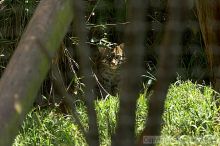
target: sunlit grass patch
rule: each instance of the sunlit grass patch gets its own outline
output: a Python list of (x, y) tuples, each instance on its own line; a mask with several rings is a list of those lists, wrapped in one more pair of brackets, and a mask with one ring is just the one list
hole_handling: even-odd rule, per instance
[[(161, 140), (159, 145), (209, 145), (218, 144), (220, 136), (219, 133), (220, 129), (219, 118), (219, 110), (216, 104), (219, 94), (207, 86), (195, 84), (190, 81), (178, 81), (171, 85), (165, 103), (165, 112), (163, 116), (164, 121), (162, 127), (163, 125)], [(46, 110), (30, 112), (24, 122), (21, 130), (15, 141), (14, 145), (86, 145), (85, 139), (75, 122), (70, 116), (65, 116), (62, 114), (58, 113), (53, 109), (48, 109)], [(119, 106), (119, 101), (118, 97), (109, 97), (108, 99), (96, 101), (95, 106), (97, 113), (97, 120), (99, 131), (101, 145), (111, 145), (111, 136), (115, 131), (117, 118), (117, 114)], [(136, 135), (139, 135), (144, 128), (147, 114), (148, 97), (141, 93), (137, 103), (136, 122)], [(78, 102), (76, 106), (77, 113), (85, 130), (88, 130), (88, 118), (86, 112), (86, 108), (83, 102)]]

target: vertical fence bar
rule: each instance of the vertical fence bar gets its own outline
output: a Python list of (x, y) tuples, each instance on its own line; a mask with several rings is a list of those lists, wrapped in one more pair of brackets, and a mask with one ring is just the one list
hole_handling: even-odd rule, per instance
[(141, 63), (143, 60), (144, 42), (146, 25), (144, 19), (145, 10), (148, 2), (144, 0), (136, 0), (134, 1), (128, 1), (128, 20), (130, 23), (125, 30), (125, 55), (127, 58), (124, 68), (122, 71), (122, 82), (120, 94), (120, 100), (118, 118), (117, 122), (118, 126), (117, 125), (116, 133), (114, 136), (112, 144), (114, 146), (134, 146), (135, 142), (135, 122), (136, 102), (139, 95), (141, 82), (140, 81), (140, 77), (142, 72)]
[(92, 71), (90, 62), (90, 50), (87, 44), (86, 43), (88, 34), (86, 30), (85, 17), (85, 5), (83, 1), (79, 1), (75, 0), (74, 3), (75, 24), (77, 27), (76, 32), (79, 38), (79, 44), (78, 48), (80, 69), (82, 77), (84, 78), (85, 88), (83, 97), (85, 101), (87, 109), (88, 118), (89, 124), (89, 129), (88, 133), (86, 137), (87, 143), (91, 146), (99, 146), (99, 137), (97, 121), (97, 115), (95, 109), (94, 101), (96, 96), (92, 93), (92, 89), (93, 91), (95, 86), (95, 81), (93, 77), (92, 76)]
[(138, 145), (145, 145), (147, 144), (143, 142), (148, 138), (152, 139), (152, 143), (148, 143), (148, 145), (156, 145), (155, 141), (153, 140), (157, 139), (160, 134), (162, 121), (162, 115), (164, 111), (164, 106), (166, 95), (170, 84), (171, 78), (172, 80), (175, 76), (177, 61), (178, 54), (180, 53), (181, 49), (180, 43), (182, 35), (183, 29), (184, 31), (186, 17), (187, 13), (187, 8), (189, 5), (189, 1), (184, 1), (184, 3), (183, 4), (181, 0), (169, 0), (168, 3), (169, 11), (169, 15), (168, 22), (165, 28), (165, 32), (162, 43), (160, 46), (159, 65), (159, 67), (157, 73), (157, 80), (153, 96), (150, 98), (149, 103), (148, 117), (147, 118), (146, 127), (141, 135), (141, 136), (138, 142)]

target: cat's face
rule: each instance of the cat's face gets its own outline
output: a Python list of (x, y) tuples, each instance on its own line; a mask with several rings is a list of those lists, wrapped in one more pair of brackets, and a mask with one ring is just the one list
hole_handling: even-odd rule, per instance
[(101, 55), (101, 59), (104, 59), (101, 61), (107, 63), (111, 66), (117, 66), (123, 63), (125, 59), (124, 50), (124, 43), (121, 44), (115, 47), (110, 49), (108, 48), (101, 47), (99, 48), (99, 52)]
[(117, 46), (114, 48), (113, 49), (112, 53), (114, 57), (113, 56), (112, 62), (111, 60), (112, 65), (119, 65), (124, 62), (125, 58), (124, 51), (124, 44), (119, 44), (121, 45)]

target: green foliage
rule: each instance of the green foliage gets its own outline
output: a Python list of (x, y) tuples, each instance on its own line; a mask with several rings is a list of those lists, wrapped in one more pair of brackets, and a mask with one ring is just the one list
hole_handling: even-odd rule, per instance
[[(220, 128), (218, 115), (219, 111), (218, 107), (216, 105), (217, 100), (214, 98), (220, 95), (210, 88), (210, 87), (194, 84), (190, 81), (182, 82), (184, 81), (178, 81), (170, 86), (170, 87), (165, 106), (165, 112), (163, 116), (164, 121), (161, 140), (159, 145), (203, 145), (218, 144), (220, 136), (219, 134)], [(58, 113), (54, 110), (48, 109), (50, 110), (35, 111), (30, 113), (27, 117), (18, 136), (15, 141), (14, 145), (86, 145), (83, 136), (78, 127), (72, 119), (71, 116), (64, 116)], [(111, 141), (111, 136), (115, 131), (119, 102), (117, 97), (109, 97), (108, 99), (96, 101), (96, 107), (101, 145), (110, 145)], [(136, 135), (139, 135), (144, 128), (146, 120), (147, 110), (147, 105), (148, 101), (145, 95), (141, 94), (137, 103), (136, 126)], [(81, 101), (76, 104), (77, 113), (86, 131), (88, 129), (88, 119), (85, 106)]]
[(145, 94), (141, 94), (138, 100), (137, 104), (136, 119), (136, 133), (138, 136), (145, 127), (146, 118), (147, 114), (148, 106), (147, 108), (148, 100), (146, 100)]
[(98, 122), (99, 132), (102, 146), (103, 145), (110, 145), (111, 141), (111, 134), (113, 134), (115, 130), (116, 124), (116, 116), (118, 109), (119, 105), (118, 100), (116, 97), (110, 97), (109, 99), (105, 100), (103, 100), (96, 102), (96, 107)]
[(217, 94), (210, 87), (199, 85), (193, 84), (189, 81), (185, 82), (178, 81), (173, 85), (172, 85), (167, 96), (166, 106), (166, 110), (164, 116), (164, 120), (166, 121), (166, 125), (170, 126), (164, 126), (163, 132), (165, 130), (168, 135), (172, 134), (173, 135), (186, 135), (186, 134), (199, 136), (203, 135), (212, 134), (213, 131), (220, 130), (216, 122), (216, 117), (218, 117), (218, 108), (216, 105), (216, 100), (214, 95)]
[(30, 19), (39, 1), (37, 0), (15, 0), (17, 1), (11, 0), (3, 0), (2, 4), (0, 1), (0, 76), (8, 62), (14, 50), (17, 45), (24, 30), (26, 25)]
[(72, 123), (71, 118), (70, 116), (64, 116), (61, 114), (56, 113), (55, 109), (51, 110), (52, 109), (49, 110), (35, 111), (28, 114), (20, 132), (15, 141), (14, 146), (38, 145), (44, 145), (48, 146), (60, 144), (58, 145), (85, 145), (85, 141), (76, 125)]
[(164, 142), (167, 143), (167, 141), (174, 145), (174, 144), (179, 145), (185, 144), (196, 145), (200, 144), (203, 145), (211, 144), (220, 142), (219, 136), (220, 125), (218, 120), (219, 110), (216, 104), (217, 102), (216, 96), (217, 97), (220, 95), (213, 90), (212, 91), (211, 87), (195, 84), (189, 81), (184, 82), (182, 81), (178, 81), (170, 87), (165, 106), (165, 112), (163, 117), (165, 122), (163, 128), (162, 133)]

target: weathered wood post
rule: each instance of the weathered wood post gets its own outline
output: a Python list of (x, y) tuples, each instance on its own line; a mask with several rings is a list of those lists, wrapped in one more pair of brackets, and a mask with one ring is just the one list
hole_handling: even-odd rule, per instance
[(220, 91), (220, 16), (219, 12), (220, 8), (220, 0), (196, 0), (196, 4), (198, 17), (202, 34), (203, 39), (205, 44), (205, 49), (210, 69), (210, 76), (215, 90)]
[(26, 115), (30, 109), (40, 86), (46, 76), (49, 69), (51, 60), (55, 53), (58, 49), (61, 42), (72, 19), (73, 15), (72, 4), (72, 0), (42, 0), (39, 5), (30, 22), (26, 30), (21, 39), (19, 44), (12, 57), (0, 81), (0, 145), (11, 145), (15, 137), (18, 132), (20, 126)]

